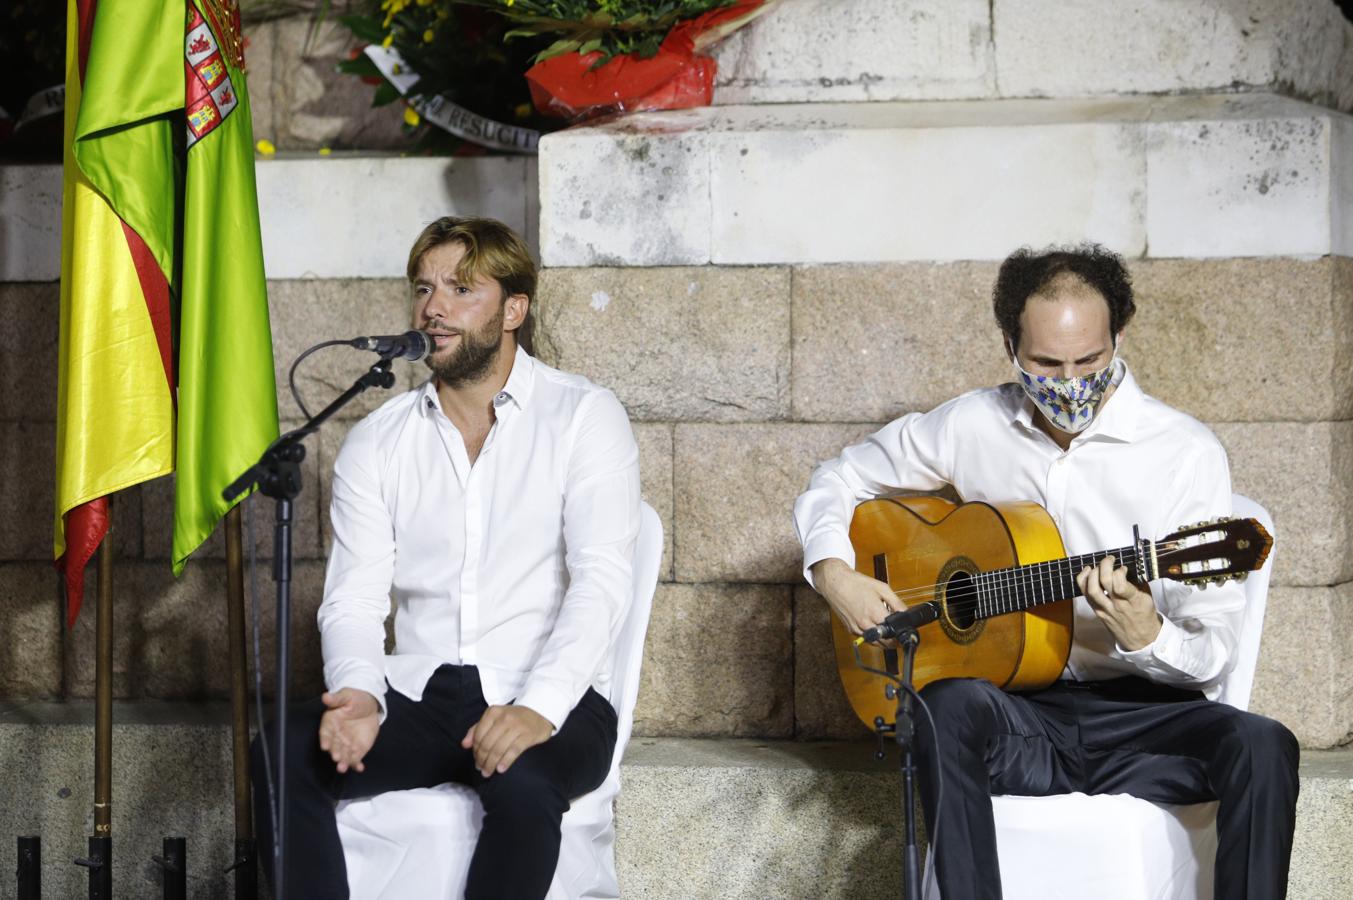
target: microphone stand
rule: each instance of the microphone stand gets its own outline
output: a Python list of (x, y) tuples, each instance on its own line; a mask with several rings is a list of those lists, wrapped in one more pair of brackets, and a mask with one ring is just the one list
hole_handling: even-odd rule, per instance
[(225, 500), (232, 501), (256, 484), (261, 493), (276, 500), (273, 571), (277, 598), (277, 651), (274, 764), (277, 770), (275, 796), (277, 811), (277, 823), (273, 849), (274, 900), (285, 900), (285, 865), (288, 810), (286, 799), (286, 770), (288, 691), (290, 659), (290, 587), (292, 568), (292, 505), (302, 488), (301, 467), (307, 451), (302, 442), (340, 409), (370, 387), (390, 388), (396, 380), (390, 366), (398, 351), (384, 355), (347, 390), (302, 426), (281, 436), (267, 448), (258, 461), (222, 492)]
[[(904, 900), (921, 900), (921, 874), (916, 815), (916, 769), (913, 757), (915, 722), (913, 675), (914, 660), (920, 640), (917, 628), (908, 626), (896, 632), (895, 638), (903, 653), (900, 679), (896, 674), (861, 666), (869, 671), (884, 675), (896, 683), (885, 685), (885, 697), (897, 702), (894, 725), (887, 724), (881, 716), (875, 718), (874, 724), (880, 747), (875, 755), (878, 760), (884, 759), (883, 739), (887, 735), (892, 735), (900, 750), (900, 769), (902, 777), (902, 801), (905, 827), (903, 853)], [(861, 660), (856, 648), (857, 661)]]

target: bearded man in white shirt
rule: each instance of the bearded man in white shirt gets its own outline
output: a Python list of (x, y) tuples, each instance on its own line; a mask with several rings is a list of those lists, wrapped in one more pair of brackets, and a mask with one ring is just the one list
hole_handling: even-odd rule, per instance
[[(413, 292), (412, 325), (436, 336), (429, 382), (384, 404), (352, 429), (335, 461), (331, 511), (333, 542), (319, 617), (327, 692), (319, 700), (297, 706), (289, 720), (287, 885), (292, 897), (347, 898), (348, 884), (334, 812), (335, 801), (455, 781), (477, 790), (486, 813), (467, 881), (466, 898), (545, 897), (558, 860), (561, 818), (571, 800), (599, 786), (608, 771), (616, 739), (616, 712), (604, 697), (610, 646), (628, 610), (640, 505), (638, 451), (625, 411), (611, 392), (538, 362), (521, 346), (536, 285), (536, 268), (519, 236), (490, 219), (447, 217), (428, 225), (411, 249), (407, 271)], [(260, 744), (254, 743), (257, 828), (261, 847), (273, 846)], [(384, 654), (384, 625), (395, 600), (395, 649)]]
[[(934, 717), (934, 731), (922, 714), (915, 743), (924, 813), (933, 828), (941, 773), (944, 806), (934, 844), (940, 893), (955, 900), (1001, 897), (991, 794), (1126, 793), (1164, 804), (1219, 800), (1215, 892), (1228, 900), (1285, 897), (1298, 787), (1296, 740), (1281, 723), (1208, 700), (1233, 662), (1245, 596), (1235, 584), (1203, 591), (1176, 583), (1139, 585), (1112, 556), (1078, 574), (1072, 654), (1060, 681), (1041, 691), (1006, 694), (985, 680), (959, 678), (931, 682), (921, 693)], [(1015, 382), (967, 393), (927, 413), (906, 415), (817, 468), (795, 507), (795, 524), (805, 551), (805, 575), (852, 632), (859, 634), (903, 606), (887, 585), (856, 571), (848, 531), (855, 505), (885, 494), (936, 490), (949, 485), (968, 501), (1034, 501), (1048, 509), (1072, 556), (1130, 544), (1135, 523), (1144, 535), (1162, 535), (1184, 524), (1229, 515), (1231, 491), (1226, 454), (1206, 426), (1144, 394), (1116, 351), (1135, 309), (1130, 278), (1120, 258), (1094, 245), (1037, 252), (1022, 249), (1003, 262), (994, 291), (995, 314), (1014, 370)]]

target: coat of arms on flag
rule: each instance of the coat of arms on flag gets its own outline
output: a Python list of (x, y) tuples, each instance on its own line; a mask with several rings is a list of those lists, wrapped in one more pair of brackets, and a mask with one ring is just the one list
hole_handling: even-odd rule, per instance
[(195, 7), (189, 6), (191, 13), (188, 21), (185, 42), (186, 80), (186, 111), (188, 126), (187, 146), (191, 146), (219, 125), (239, 104), (217, 41), (209, 25)]

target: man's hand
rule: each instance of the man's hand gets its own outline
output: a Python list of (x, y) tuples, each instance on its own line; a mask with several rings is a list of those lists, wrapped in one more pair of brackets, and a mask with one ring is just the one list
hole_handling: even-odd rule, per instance
[(1131, 581), (1127, 567), (1118, 566), (1115, 557), (1109, 555), (1095, 567), (1086, 566), (1076, 578), (1076, 583), (1091, 605), (1098, 618), (1105, 623), (1120, 647), (1128, 651), (1140, 650), (1154, 642), (1161, 629), (1161, 621), (1151, 594)]
[(812, 566), (815, 587), (852, 634), (859, 636), (867, 629), (878, 625), (891, 613), (905, 608), (888, 585), (858, 572), (850, 567), (842, 559), (828, 558), (819, 561)]
[(478, 722), (468, 731), (462, 741), (462, 748), (473, 748), (476, 767), (484, 778), (505, 772), (524, 751), (549, 739), (553, 732), (553, 725), (541, 715), (527, 706), (490, 706)]
[(334, 693), (324, 693), (320, 699), (328, 708), (321, 718), (319, 733), (320, 748), (331, 755), (339, 773), (346, 773), (350, 768), (360, 772), (364, 771), (363, 759), (373, 744), (379, 728), (379, 705), (374, 696), (362, 690), (344, 688)]

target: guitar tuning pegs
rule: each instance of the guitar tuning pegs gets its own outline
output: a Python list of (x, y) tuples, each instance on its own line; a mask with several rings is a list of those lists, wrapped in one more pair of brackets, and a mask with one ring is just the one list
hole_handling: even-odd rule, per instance
[(1234, 575), (1234, 580), (1238, 582), (1244, 582), (1248, 578), (1249, 572), (1242, 572), (1235, 576)]

